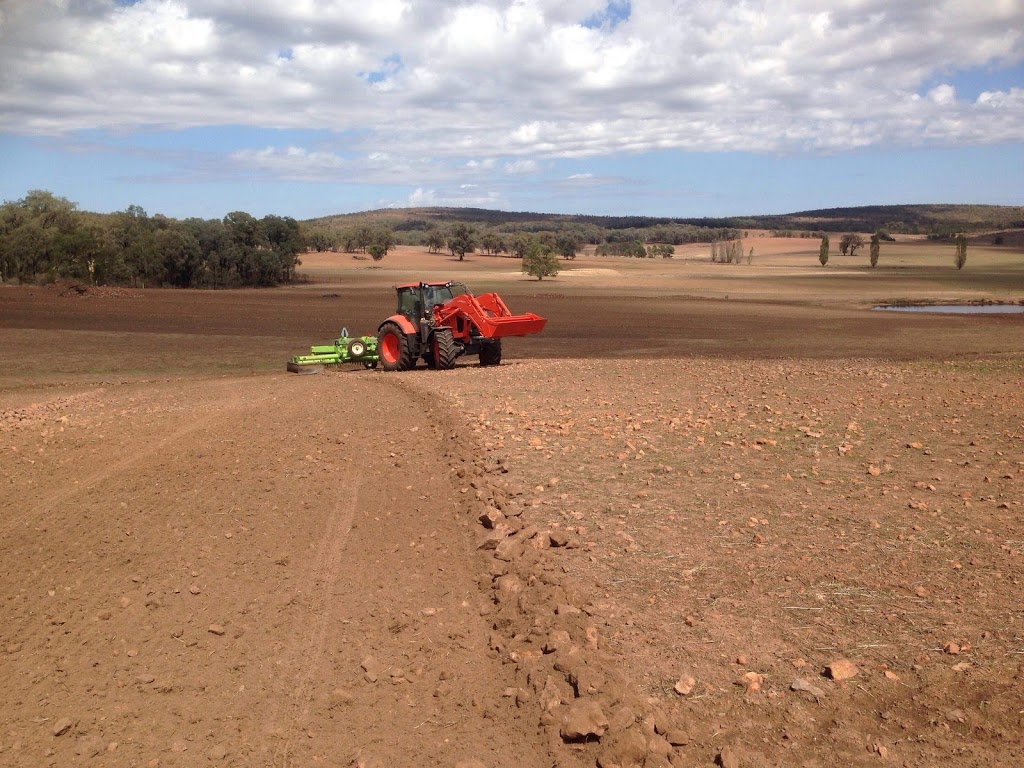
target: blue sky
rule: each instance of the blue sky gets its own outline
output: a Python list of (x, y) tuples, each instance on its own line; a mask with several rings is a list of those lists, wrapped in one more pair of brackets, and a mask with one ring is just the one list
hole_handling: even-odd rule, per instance
[(234, 210), (307, 217), (385, 207), (448, 205), (551, 212), (692, 217), (774, 213), (852, 205), (943, 202), (1024, 205), (1024, 0), (985, 3), (791, 0), (728, 2), (585, 0), (444, 1), (376, 0), (373, 4), (319, 0), (158, 0), (73, 2), (8, 0), (0, 10), (0, 200), (16, 200), (32, 189), (49, 189), (88, 210), (113, 211), (136, 203), (151, 213), (216, 218)]

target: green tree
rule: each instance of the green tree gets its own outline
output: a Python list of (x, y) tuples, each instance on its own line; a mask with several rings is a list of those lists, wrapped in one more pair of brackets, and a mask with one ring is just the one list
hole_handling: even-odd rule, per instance
[(862, 247), (864, 243), (863, 239), (859, 234), (853, 233), (848, 233), (843, 235), (840, 241), (840, 252), (845, 256), (849, 251), (849, 255), (853, 256), (858, 248)]
[(390, 228), (383, 226), (377, 226), (373, 231), (370, 242), (367, 247), (367, 251), (375, 261), (380, 261), (395, 245), (395, 233)]
[(336, 233), (327, 227), (318, 226), (310, 228), (304, 230), (303, 235), (305, 247), (309, 250), (313, 250), (319, 253), (333, 250), (337, 247), (338, 241), (338, 237)]
[(573, 232), (561, 232), (555, 237), (554, 250), (561, 256), (566, 259), (575, 259), (581, 245), (581, 241)]
[(524, 258), (531, 243), (532, 239), (528, 234), (521, 232), (517, 232), (511, 238), (509, 242), (509, 250), (512, 255), (517, 258)]
[(828, 235), (823, 235), (821, 241), (819, 252), (819, 260), (822, 266), (826, 266), (829, 259), (829, 239)]
[(446, 245), (446, 241), (444, 235), (438, 227), (432, 226), (428, 231), (426, 241), (428, 252), (433, 253), (439, 253)]
[(955, 264), (958, 270), (962, 269), (966, 263), (967, 259), (967, 246), (968, 244), (966, 235), (962, 233), (956, 235), (954, 239), (955, 245)]
[(522, 262), (522, 272), (535, 277), (540, 281), (546, 276), (556, 276), (559, 271), (558, 259), (550, 247), (535, 239), (530, 242)]
[(876, 268), (880, 253), (880, 243), (881, 237), (879, 233), (875, 233), (870, 240), (870, 263), (872, 268)]
[(502, 241), (500, 235), (493, 231), (487, 231), (481, 235), (480, 241), (481, 247), (485, 253), (494, 255), (500, 252), (502, 245)]
[(458, 256), (460, 261), (464, 260), (466, 254), (473, 252), (475, 247), (477, 234), (474, 228), (464, 223), (455, 223), (449, 232), (447, 243), (449, 250), (453, 256)]

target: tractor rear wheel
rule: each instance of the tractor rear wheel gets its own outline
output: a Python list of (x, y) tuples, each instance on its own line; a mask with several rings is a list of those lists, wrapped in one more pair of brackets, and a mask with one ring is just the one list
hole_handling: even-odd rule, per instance
[(404, 371), (413, 367), (415, 362), (412, 356), (408, 339), (397, 324), (389, 322), (383, 325), (378, 334), (378, 355), (385, 371)]
[(450, 329), (439, 329), (434, 332), (433, 344), (435, 365), (438, 370), (447, 370), (453, 368), (459, 353), (459, 350), (454, 340), (453, 335)]
[(500, 364), (502, 357), (502, 347), (500, 338), (482, 344), (480, 349), (479, 358), (481, 366), (495, 366)]

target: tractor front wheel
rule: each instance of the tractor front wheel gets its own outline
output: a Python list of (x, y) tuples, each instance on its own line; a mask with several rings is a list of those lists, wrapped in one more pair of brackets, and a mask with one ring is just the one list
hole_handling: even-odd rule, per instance
[(484, 342), (480, 349), (479, 358), (481, 366), (495, 366), (500, 364), (502, 357), (502, 348), (500, 339), (496, 339), (488, 342)]
[(404, 371), (413, 367), (415, 361), (412, 356), (408, 339), (397, 324), (389, 322), (383, 325), (378, 334), (378, 355), (385, 371)]
[(434, 332), (434, 359), (436, 368), (440, 370), (447, 370), (453, 368), (459, 353), (459, 350), (454, 340), (451, 330), (447, 329), (439, 329)]

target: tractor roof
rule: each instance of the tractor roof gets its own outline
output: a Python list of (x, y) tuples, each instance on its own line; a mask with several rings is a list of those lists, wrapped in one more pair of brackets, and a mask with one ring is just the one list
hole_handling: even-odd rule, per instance
[(439, 281), (435, 282), (429, 281), (422, 281), (420, 282), (396, 285), (396, 289), (415, 288), (419, 287), (420, 285), (439, 286), (444, 286), (448, 285), (453, 281)]

